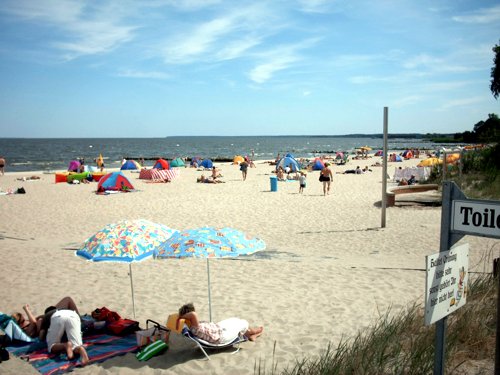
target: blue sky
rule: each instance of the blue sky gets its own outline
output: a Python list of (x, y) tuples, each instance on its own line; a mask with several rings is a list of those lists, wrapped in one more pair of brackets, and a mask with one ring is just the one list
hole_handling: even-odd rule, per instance
[(389, 132), (454, 132), (471, 130), (478, 121), (487, 119), (489, 113), (500, 113), (500, 103), (494, 99), (489, 89), (493, 55), (492, 48), (500, 40), (500, 5), (497, 1), (465, 0), (350, 0), (340, 1), (306, 0), (286, 1), (160, 0), (138, 1), (121, 0), (79, 1), (43, 0), (1, 0), (0, 5), (0, 133), (7, 137), (159, 137), (179, 135), (273, 135), (382, 133), (383, 107), (389, 107)]

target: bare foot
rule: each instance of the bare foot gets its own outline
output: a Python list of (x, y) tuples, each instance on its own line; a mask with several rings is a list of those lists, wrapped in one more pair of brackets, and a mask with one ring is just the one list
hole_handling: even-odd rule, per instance
[(80, 361), (83, 367), (89, 363), (89, 358), (85, 348), (83, 346), (80, 346), (74, 350), (77, 351), (80, 356)]
[(263, 331), (264, 328), (262, 327), (257, 327), (259, 328), (251, 329), (247, 332), (249, 333), (248, 339), (251, 341), (255, 341), (258, 336), (262, 335)]
[(71, 360), (74, 358), (74, 353), (72, 345), (72, 343), (68, 341), (68, 342), (65, 343), (65, 348), (68, 359)]

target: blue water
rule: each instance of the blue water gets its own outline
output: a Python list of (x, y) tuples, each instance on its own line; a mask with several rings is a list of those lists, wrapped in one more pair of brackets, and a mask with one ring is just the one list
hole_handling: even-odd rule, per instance
[[(84, 158), (87, 164), (95, 164), (94, 160), (102, 153), (107, 168), (120, 167), (123, 157), (146, 159), (146, 166), (153, 166), (153, 159), (161, 157), (167, 159), (198, 156), (203, 158), (222, 159), (232, 159), (236, 155), (251, 155), (252, 149), (256, 160), (274, 159), (277, 155), (292, 152), (296, 158), (310, 158), (339, 151), (352, 152), (358, 147), (367, 145), (375, 150), (383, 148), (383, 138), (367, 138), (324, 136), (241, 136), (237, 137), (178, 137), (156, 138), (78, 139), (0, 139), (0, 153), (7, 161), (6, 171), (43, 171), (66, 170), (70, 160)], [(389, 150), (403, 150), (407, 148), (435, 149), (440, 146), (418, 139), (400, 139), (389, 139)]]

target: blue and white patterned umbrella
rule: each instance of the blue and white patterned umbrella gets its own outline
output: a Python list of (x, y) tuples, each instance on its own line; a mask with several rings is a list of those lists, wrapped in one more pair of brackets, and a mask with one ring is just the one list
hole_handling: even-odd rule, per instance
[(76, 251), (76, 255), (94, 262), (124, 262), (129, 263), (129, 270), (131, 286), (134, 317), (135, 317), (135, 305), (133, 284), (131, 263), (141, 261), (152, 256), (156, 248), (162, 243), (170, 238), (177, 231), (164, 225), (155, 223), (147, 220), (140, 219), (138, 220), (126, 220), (115, 223), (109, 224), (86, 240), (82, 247)]
[(209, 310), (210, 320), (212, 320), (211, 297), (210, 275), (209, 258), (236, 257), (243, 255), (249, 255), (259, 251), (264, 250), (266, 246), (264, 241), (258, 238), (252, 238), (237, 229), (227, 227), (220, 229), (209, 227), (201, 227), (203, 228), (189, 229), (175, 233), (155, 250), (154, 258), (184, 258), (195, 257), (207, 259)]

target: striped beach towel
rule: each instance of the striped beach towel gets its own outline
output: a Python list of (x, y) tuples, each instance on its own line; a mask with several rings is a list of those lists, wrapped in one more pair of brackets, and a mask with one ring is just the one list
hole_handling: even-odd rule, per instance
[[(57, 355), (49, 354), (45, 343), (38, 342), (22, 346), (11, 346), (6, 349), (12, 354), (27, 360), (36, 370), (45, 375), (60, 374), (72, 371), (72, 369), (79, 366), (79, 356), (70, 362), (64, 354)], [(114, 336), (103, 334), (85, 336), (83, 341), (90, 360), (89, 364), (102, 362), (113, 357), (137, 351), (138, 350), (136, 337), (135, 333), (125, 336)]]

